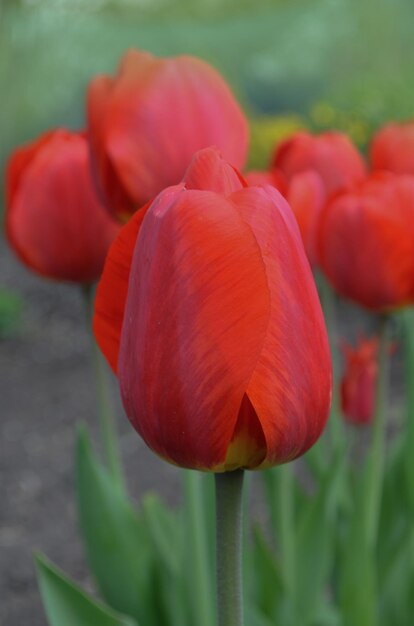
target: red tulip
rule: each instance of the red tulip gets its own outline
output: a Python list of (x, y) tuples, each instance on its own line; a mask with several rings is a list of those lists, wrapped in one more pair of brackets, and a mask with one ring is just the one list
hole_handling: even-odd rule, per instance
[(414, 174), (414, 121), (403, 123), (392, 123), (385, 126), (376, 133), (373, 138), (370, 149), (371, 162), (374, 169), (386, 170), (401, 174)]
[(357, 425), (364, 425), (370, 423), (373, 418), (375, 406), (375, 394), (378, 369), (378, 353), (379, 343), (377, 338), (371, 339), (370, 340), (361, 338), (355, 348), (345, 343), (341, 344), (345, 360), (345, 371), (341, 383), (341, 404), (344, 417), (348, 422)]
[(6, 176), (6, 228), (8, 239), (15, 252), (28, 267), (38, 273), (49, 278), (85, 283), (96, 281), (101, 273), (109, 246), (119, 230), (119, 226), (108, 214), (97, 198), (89, 168), (88, 147), (84, 134), (60, 129), (44, 134), (32, 143), (17, 149), (9, 159)]
[(321, 177), (313, 171), (306, 171), (295, 175), (291, 178), (286, 195), (286, 198), (294, 214), (298, 224), (307, 256), (309, 261), (312, 266), (316, 266), (318, 262), (317, 243), (317, 235), (320, 215), (326, 201), (326, 194)]
[(197, 153), (181, 184), (164, 190), (145, 210), (135, 214), (111, 247), (97, 294), (94, 329), (99, 345), (118, 374), (123, 402), (129, 419), (148, 445), (163, 458), (182, 466), (213, 471), (261, 467), (286, 462), (304, 453), (318, 438), (329, 415), (331, 372), (328, 341), (318, 297), (293, 215), (280, 194), (274, 188), (247, 188), (243, 178), (211, 148)]
[(316, 172), (322, 179), (327, 195), (334, 193), (341, 189), (346, 188), (363, 179), (366, 173), (366, 168), (362, 157), (346, 135), (338, 132), (326, 132), (319, 135), (314, 135), (302, 131), (297, 133), (279, 145), (273, 157), (273, 166), (279, 169), (289, 178), (296, 174), (309, 170)]
[(284, 196), (286, 196), (288, 185), (286, 178), (283, 173), (275, 169), (265, 171), (251, 170), (245, 174), (245, 179), (249, 186), (258, 186), (271, 185), (275, 187)]
[(414, 176), (406, 176), (383, 173), (371, 176), (352, 191), (345, 192), (335, 197), (324, 209), (320, 218), (319, 239), (319, 258), (320, 266), (339, 293), (370, 309), (384, 311), (414, 302)]
[(218, 146), (226, 159), (238, 167), (243, 167), (247, 152), (248, 135), (247, 122), (225, 81), (211, 66), (196, 58), (185, 56), (162, 59), (137, 50), (130, 50), (122, 57), (116, 77), (101, 75), (91, 81), (88, 93), (88, 115), (94, 165), (98, 183), (111, 209), (118, 215), (130, 215), (167, 186), (180, 182), (195, 151), (211, 145)]

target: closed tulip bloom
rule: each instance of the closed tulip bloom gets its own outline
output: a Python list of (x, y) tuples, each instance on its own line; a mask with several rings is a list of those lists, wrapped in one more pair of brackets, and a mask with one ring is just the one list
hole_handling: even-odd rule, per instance
[(168, 188), (124, 227), (111, 248), (97, 293), (94, 328), (99, 345), (118, 375), (123, 403), (130, 421), (148, 445), (160, 456), (180, 466), (215, 471), (264, 467), (288, 461), (303, 453), (318, 439), (328, 417), (331, 388), (331, 369), (328, 341), (318, 297), (295, 220), (284, 198), (272, 187), (248, 188), (239, 173), (212, 148), (196, 154), (181, 184)]
[(369, 424), (373, 418), (375, 406), (375, 395), (378, 370), (378, 353), (379, 343), (377, 338), (370, 339), (360, 338), (355, 348), (345, 343), (341, 344), (345, 362), (345, 368), (341, 383), (341, 406), (345, 420), (355, 425), (362, 425)]
[(84, 134), (60, 129), (45, 133), (35, 141), (14, 151), (9, 160), (6, 173), (6, 232), (10, 244), (21, 260), (32, 270), (48, 278), (79, 283), (91, 283), (97, 280), (101, 274), (108, 249), (119, 230), (119, 225), (108, 214), (97, 198), (90, 171), (87, 140)]
[(122, 57), (116, 76), (101, 75), (94, 78), (89, 85), (87, 103), (93, 162), (97, 181), (109, 207), (117, 215), (128, 216), (167, 186), (180, 182), (195, 151), (215, 144), (227, 159), (241, 169), (246, 159), (248, 140), (247, 122), (240, 108), (226, 83), (217, 71), (201, 60), (190, 56), (181, 56), (170, 58), (157, 58), (146, 52), (131, 49)]
[(403, 123), (391, 123), (386, 125), (375, 134), (371, 142), (370, 151), (371, 160), (373, 168), (379, 170), (387, 170), (395, 173), (404, 174), (414, 174), (414, 121)]
[(327, 132), (316, 135), (301, 131), (280, 144), (276, 150), (273, 159), (273, 167), (280, 169), (289, 179), (294, 175), (309, 170), (313, 171), (321, 177), (327, 196), (348, 187), (363, 179), (366, 173), (366, 166), (359, 152), (345, 134), (337, 132)]
[(321, 268), (339, 293), (372, 310), (385, 312), (414, 302), (414, 176), (408, 176), (383, 173), (371, 176), (353, 190), (338, 195), (325, 207), (320, 218), (319, 241), (319, 260)]

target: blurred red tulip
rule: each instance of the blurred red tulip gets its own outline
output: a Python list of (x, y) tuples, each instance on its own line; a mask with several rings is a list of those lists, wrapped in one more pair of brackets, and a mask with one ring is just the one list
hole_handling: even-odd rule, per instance
[(370, 148), (370, 155), (373, 168), (379, 170), (386, 170), (401, 174), (414, 174), (414, 121), (403, 123), (392, 123), (388, 124), (379, 130), (373, 137)]
[(286, 196), (288, 185), (286, 178), (281, 172), (275, 169), (265, 171), (256, 170), (252, 170), (244, 174), (245, 179), (249, 186), (257, 186), (272, 185), (284, 196)]
[(317, 232), (320, 215), (326, 201), (326, 194), (321, 177), (315, 172), (309, 170), (292, 176), (285, 196), (296, 218), (309, 262), (313, 266), (318, 265), (317, 240)]
[(309, 170), (316, 172), (322, 179), (327, 195), (349, 187), (364, 178), (366, 171), (366, 167), (361, 156), (350, 140), (345, 134), (337, 132), (327, 132), (315, 135), (302, 131), (297, 133), (279, 145), (274, 154), (272, 167), (279, 169), (290, 179), (294, 175)]
[(370, 309), (384, 311), (409, 304), (414, 302), (414, 176), (395, 175), (390, 173), (383, 173), (370, 176), (353, 190), (337, 195), (322, 211), (319, 230), (319, 260), (321, 268), (339, 293)]
[(83, 133), (73, 133), (61, 128), (44, 134), (35, 141), (14, 151), (9, 160), (6, 175), (6, 230), (9, 242), (16, 253), (29, 268), (42, 275), (53, 279), (85, 283), (95, 282), (100, 276), (109, 246), (121, 227), (108, 214), (97, 198), (90, 171), (87, 139)]
[(131, 49), (122, 58), (115, 78), (105, 75), (97, 76), (91, 81), (88, 92), (88, 117), (95, 174), (103, 195), (112, 211), (121, 216), (128, 216), (167, 186), (178, 183), (182, 178), (194, 153), (201, 148), (216, 145), (227, 159), (237, 167), (243, 167), (247, 152), (248, 130), (245, 118), (225, 81), (210, 65), (196, 58), (185, 56), (170, 58), (157, 58), (146, 52)]
[(283, 197), (273, 188), (248, 187), (238, 172), (221, 158), (217, 150), (207, 149), (196, 154), (181, 184), (164, 190), (146, 209), (135, 214), (112, 245), (97, 292), (94, 329), (100, 347), (118, 374), (123, 402), (130, 421), (149, 446), (162, 457), (181, 466), (214, 471), (232, 470), (239, 467), (256, 468), (286, 462), (304, 453), (319, 438), (330, 410), (331, 370), (328, 341), (318, 297), (295, 220)]
[(341, 402), (342, 410), (345, 420), (356, 425), (363, 425), (368, 424), (373, 420), (375, 405), (375, 395), (378, 370), (378, 354), (379, 342), (377, 338), (369, 339), (360, 338), (355, 348), (343, 342), (341, 346), (345, 360), (345, 370), (341, 382)]

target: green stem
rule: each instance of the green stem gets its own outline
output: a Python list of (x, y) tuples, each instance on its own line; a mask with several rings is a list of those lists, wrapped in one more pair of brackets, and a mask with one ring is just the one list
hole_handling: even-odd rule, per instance
[(370, 450), (367, 459), (365, 493), (365, 525), (367, 541), (372, 546), (376, 545), (383, 484), (385, 446), (386, 404), (388, 380), (388, 319), (384, 316), (381, 320), (380, 330), (378, 360), (378, 373), (376, 387), (376, 406)]
[(278, 469), (279, 475), (280, 503), (279, 510), (280, 520), (279, 524), (280, 532), (280, 548), (284, 572), (284, 576), (288, 592), (294, 605), (295, 585), (295, 548), (294, 525), (294, 479), (293, 465), (290, 463), (282, 465)]
[(234, 471), (216, 474), (216, 491), (217, 575), (218, 626), (243, 626), (243, 613), (241, 563), (242, 513), (243, 470)]
[(339, 407), (338, 381), (340, 372), (338, 355), (337, 342), (338, 338), (336, 330), (336, 326), (335, 299), (333, 291), (323, 275), (319, 274), (317, 277), (318, 287), (326, 325), (330, 346), (332, 362), (333, 378), (332, 401), (331, 412), (329, 422), (329, 427), (332, 441), (335, 451), (343, 445), (345, 441)]
[(184, 470), (184, 489), (187, 517), (189, 523), (188, 530), (187, 545), (191, 558), (191, 587), (189, 591), (192, 595), (192, 599), (194, 608), (192, 622), (202, 626), (216, 626), (215, 609), (213, 597), (212, 581), (210, 575), (209, 550), (208, 533), (206, 519), (205, 493), (203, 488), (205, 485), (204, 480), (208, 476), (203, 476), (198, 472), (191, 470)]
[(92, 364), (95, 376), (96, 396), (102, 443), (103, 450), (107, 466), (112, 475), (122, 489), (125, 490), (125, 484), (117, 441), (117, 437), (111, 400), (106, 369), (106, 365), (100, 352), (92, 331), (93, 310), (94, 296), (92, 286), (85, 286), (82, 291), (86, 307), (88, 331), (91, 341), (91, 356)]

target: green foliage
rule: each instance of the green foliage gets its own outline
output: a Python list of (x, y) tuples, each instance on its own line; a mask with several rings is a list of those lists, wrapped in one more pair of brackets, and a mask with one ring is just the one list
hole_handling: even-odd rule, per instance
[(18, 329), (21, 321), (22, 301), (20, 297), (10, 291), (0, 288), (0, 339), (3, 337), (7, 337), (14, 334)]
[(78, 434), (76, 461), (76, 481), (78, 500), (79, 519), (89, 562), (103, 597), (114, 608), (137, 619), (141, 623), (150, 625), (159, 623), (160, 615), (160, 606), (154, 594), (154, 588), (157, 577), (157, 565), (154, 552), (151, 548), (151, 539), (148, 526), (143, 519), (138, 517), (123, 493), (94, 455), (85, 432), (81, 429)]
[(36, 564), (39, 584), (45, 609), (50, 626), (74, 626), (75, 624), (85, 626), (132, 626), (138, 626), (137, 622), (121, 615), (100, 603), (95, 601), (54, 566), (43, 555), (37, 555)]
[[(103, 598), (114, 608), (148, 626), (191, 626), (197, 619), (199, 605), (193, 606), (193, 597), (197, 598), (196, 576), (198, 571), (207, 571), (206, 590), (208, 601), (212, 604), (214, 616), (213, 573), (213, 559), (206, 567), (206, 559), (199, 563), (200, 541), (205, 543), (201, 547), (201, 555), (206, 554), (208, 558), (212, 552), (204, 530), (197, 539), (198, 522), (182, 512), (174, 512), (165, 507), (156, 494), (147, 493), (138, 512), (133, 509), (124, 492), (109, 474), (93, 453), (87, 434), (82, 428), (78, 434), (76, 454), (76, 484), (80, 524), (89, 563)], [(197, 503), (207, 507), (212, 497), (210, 486), (203, 476), (198, 485), (200, 492)], [(185, 497), (185, 511), (191, 507), (191, 493)], [(206, 520), (208, 515), (197, 509), (198, 521)]]

